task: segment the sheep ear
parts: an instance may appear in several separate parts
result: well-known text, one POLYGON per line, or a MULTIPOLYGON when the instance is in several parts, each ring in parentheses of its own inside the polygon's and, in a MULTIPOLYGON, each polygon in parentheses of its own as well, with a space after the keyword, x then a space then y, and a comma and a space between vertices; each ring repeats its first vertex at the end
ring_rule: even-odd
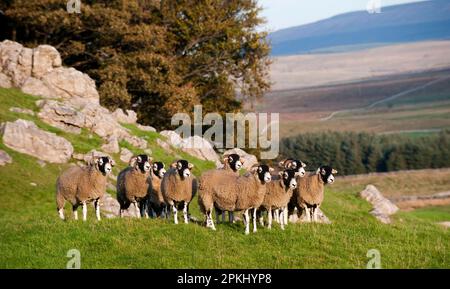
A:
POLYGON ((301 163, 301 167, 305 168, 306 166, 306 164, 302 162, 301 163))
POLYGON ((148 162, 152 162, 153 160, 153 158, 152 157, 148 157, 148 162))
POLYGON ((226 164, 228 161, 228 157, 224 157, 223 159, 223 163, 226 164))
POLYGON ((240 158, 239 161, 242 163, 240 164, 244 164, 245 161, 244 158, 240 158))
POLYGON ((282 178, 283 178, 284 173, 285 172, 281 171, 277 174, 282 178))
POLYGON ((134 167, 136 164, 138 158, 134 156, 130 158, 129 162, 129 166, 134 167))
POLYGON ((273 172, 275 170, 273 168, 269 167, 269 172, 273 172))
POLYGON ((321 168, 318 168, 316 172, 316 174, 320 174, 321 168))
POLYGON ((171 168, 175 168, 176 170, 177 167, 177 163, 179 162, 176 161, 171 164, 171 168))
POLYGON ((259 167, 260 166, 254 166, 250 168, 250 172, 253 174, 255 174, 257 171, 259 167))
POLYGON ((109 158, 111 166, 115 166, 116 163, 115 162, 112 158, 109 158))
POLYGON ((338 171, 334 169, 332 169, 332 174, 338 174, 338 171))
POLYGON ((278 165, 279 165, 280 168, 284 168, 284 162, 286 161, 280 161, 278 165))
POLYGON ((195 166, 191 163, 188 163, 188 168, 191 169, 195 166))

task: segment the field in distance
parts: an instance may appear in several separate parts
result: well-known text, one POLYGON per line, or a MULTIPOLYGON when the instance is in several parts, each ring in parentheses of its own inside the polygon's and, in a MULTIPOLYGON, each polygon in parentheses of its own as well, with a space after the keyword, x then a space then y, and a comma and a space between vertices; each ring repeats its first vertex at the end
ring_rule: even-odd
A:
POLYGON ((278 91, 274 91, 266 95, 264 101, 257 107, 257 111, 280 113, 281 124, 280 128, 282 137, 292 136, 303 132, 338 131, 362 131, 379 133, 400 132, 414 132, 418 133, 433 132, 450 127, 450 69, 410 74, 404 74, 349 83, 278 91))

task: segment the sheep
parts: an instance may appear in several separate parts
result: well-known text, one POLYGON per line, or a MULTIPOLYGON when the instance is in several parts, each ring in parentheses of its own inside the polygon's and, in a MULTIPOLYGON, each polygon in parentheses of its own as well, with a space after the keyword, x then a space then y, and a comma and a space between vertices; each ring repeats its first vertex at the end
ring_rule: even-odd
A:
POLYGON ((338 171, 329 166, 321 166, 315 173, 303 178, 297 178, 297 188, 295 189, 289 204, 289 214, 292 214, 295 208, 300 212, 304 210, 307 222, 317 222, 318 220, 317 208, 319 208, 324 198, 324 187, 325 185, 334 183, 334 178, 333 174, 337 174, 338 171))
POLYGON ((94 202, 95 211, 97 220, 101 221, 100 212, 100 199, 104 194, 106 190, 107 179, 107 175, 111 173, 114 162, 111 158, 106 156, 100 157, 93 157, 86 167, 72 167, 63 172, 57 179, 56 184, 56 199, 57 209, 60 219, 65 220, 64 211, 65 200, 72 204, 73 215, 75 220, 78 220, 78 214, 77 209, 80 204, 82 206, 83 221, 86 221, 87 213, 87 203, 94 202))
MULTIPOLYGON (((271 229, 272 223, 272 209, 281 209, 281 215, 284 216, 287 211, 287 206, 292 196, 293 192, 297 185, 296 177, 300 175, 299 171, 289 170, 279 171, 279 179, 273 180, 268 184, 267 184, 265 197, 258 211, 260 215, 261 224, 264 225, 262 221, 262 211, 264 210, 268 212, 268 228, 271 229)), ((280 217, 280 223, 281 229, 284 230, 284 226, 287 225, 287 221, 285 221, 285 217, 280 217)))
MULTIPOLYGON (((208 185, 207 182, 210 179, 215 179, 211 176, 214 174, 220 174, 226 172, 232 173, 237 176, 239 175, 239 171, 242 167, 244 163, 244 159, 237 154, 231 154, 227 155, 224 155, 223 162, 224 166, 220 169, 212 170, 206 172, 200 177, 204 179, 204 187, 208 185)), ((215 209, 217 222, 219 223, 219 215, 223 216, 222 217, 222 222, 224 222, 225 216, 225 211, 222 211, 216 207, 215 209)), ((229 218, 229 222, 232 223, 234 222, 234 216, 233 212, 228 212, 229 218)), ((210 183, 209 186, 214 186, 214 183, 210 183)))
POLYGON ((174 217, 174 223, 178 225, 178 218, 177 216, 179 205, 183 204, 183 215, 185 224, 189 223, 188 210, 188 206, 197 191, 197 181, 190 171, 193 169, 194 165, 185 160, 179 160, 172 163, 170 169, 165 173, 161 183, 161 190, 164 200, 172 209, 174 217))
POLYGON ((148 208, 149 206, 150 212, 152 217, 159 217, 164 214, 167 218, 167 206, 164 200, 161 190, 161 181, 163 177, 166 172, 164 163, 160 162, 154 162, 152 166, 151 179, 152 185, 149 189, 148 208))
POLYGON ((249 173, 242 176, 238 176, 226 173, 213 175, 214 179, 206 181, 215 183, 214 187, 205 186, 205 179, 201 179, 199 185, 199 196, 198 200, 200 209, 206 218, 206 226, 215 231, 215 228, 211 213, 214 206, 221 210, 232 211, 244 211, 245 234, 249 234, 249 211, 253 209, 253 232, 257 232, 256 223, 256 209, 259 208, 263 201, 266 193, 266 184, 271 181, 271 176, 270 172, 274 170, 266 165, 258 165, 251 168, 249 173))
POLYGON ((148 217, 146 210, 146 204, 148 197, 148 191, 151 184, 149 179, 150 175, 151 162, 152 158, 150 158, 146 155, 142 154, 143 155, 134 156, 130 159, 128 167, 124 169, 118 174, 116 186, 117 197, 120 207, 118 216, 123 217, 123 211, 129 208, 130 204, 133 204, 137 212, 137 217, 140 218, 144 216, 148 217))
MULTIPOLYGON (((298 172, 298 177, 304 177, 306 173, 305 169, 306 165, 306 164, 301 161, 301 160, 289 158, 279 162, 279 167, 284 170, 293 170, 298 172)), ((275 220, 277 223, 281 223, 280 218, 279 209, 275 209, 274 212, 275 220)), ((288 212, 286 209, 282 215, 284 219, 284 224, 288 224, 288 212)), ((277 176, 275 176, 275 179, 278 179, 277 176)))

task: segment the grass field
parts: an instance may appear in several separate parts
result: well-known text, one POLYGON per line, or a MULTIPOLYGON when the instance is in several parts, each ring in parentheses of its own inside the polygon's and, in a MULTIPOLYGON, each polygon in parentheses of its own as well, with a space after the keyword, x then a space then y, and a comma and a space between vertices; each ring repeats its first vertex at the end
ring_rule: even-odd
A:
MULTIPOLYGON (((0 268, 65 268, 68 259, 67 252, 71 249, 77 249, 81 252, 81 268, 365 268, 368 261, 367 250, 376 249, 381 252, 381 264, 383 268, 450 268, 450 234, 448 230, 436 224, 433 214, 443 216, 441 211, 428 213, 425 217, 414 212, 402 212, 395 216, 393 225, 380 224, 369 213, 370 205, 359 198, 353 188, 339 188, 339 179, 335 185, 327 188, 323 210, 333 224, 290 224, 284 232, 276 226, 271 230, 260 228, 256 234, 244 235, 243 223, 229 224, 218 224, 216 233, 194 223, 175 225, 166 220, 104 219, 99 222, 95 221, 92 206, 88 207, 89 214, 87 222, 69 220, 64 222, 57 217, 54 198, 56 176, 68 165, 51 164, 41 167, 35 158, 10 150, 0 140, 0 149, 5 150, 13 159, 13 163, 0 168, 0 251, 0 268)), ((36 109, 33 102, 37 99, 13 90, 0 89, 0 121, 11 120, 21 117, 34 120, 39 127, 52 131, 72 141, 77 151, 87 151, 100 145, 101 141, 87 132, 80 135, 74 135, 52 128, 33 117, 9 112, 10 105, 36 109)), ((168 161, 176 157, 165 152, 154 143, 159 134, 149 134, 139 131, 134 127, 128 128, 147 139, 155 157, 168 161)), ((196 166, 195 175, 211 168, 213 164, 191 158, 196 166)), ((196 200, 191 205, 191 215, 201 219, 196 200)), ((118 162, 114 172, 124 167, 124 163, 118 162)), ((187 158, 181 151, 175 153, 187 158)), ((68 206, 65 213, 70 216, 68 206)))

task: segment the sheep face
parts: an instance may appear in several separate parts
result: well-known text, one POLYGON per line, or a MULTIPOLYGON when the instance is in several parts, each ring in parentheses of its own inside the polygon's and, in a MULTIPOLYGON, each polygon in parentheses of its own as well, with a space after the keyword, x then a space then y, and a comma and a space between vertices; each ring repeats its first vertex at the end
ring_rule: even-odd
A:
POLYGON ((136 158, 136 164, 140 171, 143 173, 149 172, 151 168, 151 164, 150 163, 152 159, 148 157, 149 156, 142 154, 144 155, 138 155, 136 158))
POLYGON ((228 163, 231 169, 235 172, 239 171, 242 167, 244 162, 243 158, 242 158, 237 154, 231 154, 226 157, 225 157, 223 161, 228 163))
POLYGON ((154 162, 153 164, 152 171, 153 169, 153 174, 159 178, 162 179, 166 171, 162 162, 154 162))
POLYGON ((94 161, 96 169, 100 171, 101 173, 105 175, 110 173, 112 170, 113 165, 114 167, 114 162, 111 158, 107 157, 97 157, 99 158, 95 158, 94 161))
POLYGON ((287 159, 279 163, 279 166, 284 169, 289 170, 293 170, 298 172, 299 173, 298 176, 303 177, 306 175, 306 172, 304 168, 306 167, 306 164, 304 163, 300 160, 291 159, 287 159))
POLYGON ((320 176, 322 180, 325 184, 330 184, 334 183, 335 178, 334 178, 333 174, 337 174, 338 173, 337 170, 336 170, 329 166, 322 166, 317 170, 317 174, 320 174, 320 176))
POLYGON ((286 188, 287 187, 292 190, 296 188, 297 188, 297 184, 296 177, 299 176, 299 172, 298 172, 294 170, 286 170, 279 173, 279 174, 286 188))
POLYGON ((255 166, 251 168, 250 172, 258 176, 258 178, 262 184, 269 183, 271 180, 271 174, 270 174, 274 169, 269 167, 269 166, 262 164, 264 165, 255 166))
POLYGON ((191 174, 191 171, 194 166, 194 165, 185 160, 179 160, 176 162, 172 163, 171 167, 176 169, 177 170, 179 175, 182 179, 189 178, 191 174))

